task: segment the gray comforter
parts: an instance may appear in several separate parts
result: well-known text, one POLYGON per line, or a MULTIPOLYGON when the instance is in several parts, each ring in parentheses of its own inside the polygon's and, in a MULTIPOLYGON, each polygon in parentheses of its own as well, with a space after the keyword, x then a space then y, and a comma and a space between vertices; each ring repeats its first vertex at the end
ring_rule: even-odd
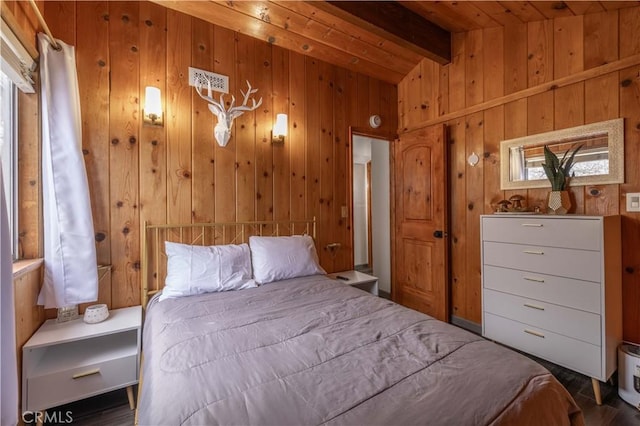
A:
POLYGON ((140 425, 312 425, 316 424, 391 425, 582 424, 582 415, 569 394, 543 367, 523 356, 458 328, 323 276, 313 276, 263 285, 259 288, 150 302, 144 323, 142 385, 138 416, 140 425))

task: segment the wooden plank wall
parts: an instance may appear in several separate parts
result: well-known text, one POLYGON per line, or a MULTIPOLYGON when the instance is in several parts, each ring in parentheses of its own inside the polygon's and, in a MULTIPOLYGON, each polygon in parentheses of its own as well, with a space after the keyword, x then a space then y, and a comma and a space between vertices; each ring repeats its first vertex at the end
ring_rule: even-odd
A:
POLYGON ((139 304, 141 226, 145 219, 154 223, 318 218, 318 245, 321 264, 329 271, 351 269, 352 248, 349 224, 340 218, 340 207, 348 204, 347 168, 349 153, 348 126, 367 127, 369 115, 380 114, 384 122, 380 130, 392 133, 397 129, 397 98, 396 87, 234 32, 148 2, 86 1, 45 1, 44 14, 54 36, 76 46, 82 113, 83 147, 91 194, 99 264, 112 265, 111 273, 101 281, 100 301, 114 308, 139 304), (237 118, 228 147, 220 148, 213 139, 214 116, 188 83, 188 66, 194 66, 230 76, 230 90, 239 99, 248 79, 263 99, 263 105, 254 112, 237 118), (161 128, 144 126, 141 112, 146 84, 158 86, 162 91, 165 125, 161 128), (276 113, 289 114, 289 134, 284 145, 271 145, 270 136, 276 113), (334 260, 323 247, 330 242, 341 242, 342 249, 334 260))
POLYGON ((443 67, 426 59, 398 85, 399 132, 435 124, 440 116, 461 112, 447 122, 451 137, 451 206, 452 314, 477 323, 481 323, 479 215, 492 212, 496 202, 517 192, 527 196, 529 204, 544 204, 547 189, 502 192, 499 183, 499 142, 504 139, 518 137, 621 117, 625 117, 625 184, 571 187, 576 213, 600 215, 622 214, 623 246, 624 338, 640 343, 640 214, 625 212, 625 193, 640 192, 640 64, 607 73, 594 73, 592 77, 533 95, 518 94, 526 89, 622 60, 640 54, 640 7, 605 12, 453 34, 453 63, 443 67), (466 159, 473 151, 484 159, 475 167, 468 166, 466 159), (497 102, 466 114, 465 109, 493 100, 497 102), (508 102, 498 102, 506 95, 514 95, 508 102))

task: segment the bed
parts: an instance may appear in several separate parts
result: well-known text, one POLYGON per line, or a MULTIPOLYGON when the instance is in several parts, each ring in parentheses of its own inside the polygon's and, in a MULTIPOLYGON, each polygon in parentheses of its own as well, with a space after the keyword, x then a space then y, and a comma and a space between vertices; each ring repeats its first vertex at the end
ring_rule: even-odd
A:
POLYGON ((251 235, 315 234, 315 224, 309 221, 300 228, 272 223, 229 224, 146 227, 143 272, 143 300, 147 304, 143 332, 143 359, 137 418, 140 425, 309 425, 313 424, 386 425, 420 424, 441 425, 584 425, 582 414, 569 393, 544 367, 521 355, 471 333, 347 285, 321 274, 284 279, 241 290, 203 293, 159 301, 166 270, 162 242, 171 239, 198 244, 235 244, 251 235))

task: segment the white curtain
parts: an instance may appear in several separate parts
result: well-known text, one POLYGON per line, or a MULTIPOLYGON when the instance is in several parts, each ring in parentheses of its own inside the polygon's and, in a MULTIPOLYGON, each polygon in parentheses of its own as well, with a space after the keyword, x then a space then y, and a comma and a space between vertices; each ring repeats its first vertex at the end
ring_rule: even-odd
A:
POLYGON ((0 425, 17 425, 18 417, 18 384, 16 350, 15 321, 14 295, 12 277, 12 259, 9 233, 8 217, 6 208, 2 172, 0 164, 0 286, 0 321, 1 325, 0 350, 0 375, 1 379, 0 396, 0 425))
POLYGON ((43 213, 44 217, 44 283, 37 302, 48 308, 62 307, 97 300, 98 281, 94 233, 87 178, 81 147, 81 127, 80 106, 74 47, 57 40, 62 47, 60 51, 54 49, 46 35, 39 33, 38 37, 40 49, 42 140, 43 213))
POLYGON ((510 177, 512 181, 521 181, 526 180, 525 171, 525 161, 524 150, 522 146, 517 147, 510 147, 510 154, 509 158, 510 162, 510 177))

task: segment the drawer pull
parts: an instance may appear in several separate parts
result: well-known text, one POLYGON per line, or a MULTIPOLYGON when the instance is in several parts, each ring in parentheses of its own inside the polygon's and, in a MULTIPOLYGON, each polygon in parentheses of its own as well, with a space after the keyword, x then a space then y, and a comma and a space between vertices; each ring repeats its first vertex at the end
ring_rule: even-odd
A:
POLYGON ((545 310, 545 308, 540 306, 535 305, 527 303, 525 303, 524 306, 530 308, 543 311, 545 310))
POLYGON ((543 224, 539 223, 522 223, 521 226, 526 227, 543 227, 543 224))
POLYGON ((100 374, 100 368, 94 368, 96 369, 89 370, 85 372, 74 374, 72 377, 74 380, 77 379, 93 375, 98 374, 100 374))
POLYGON ((524 332, 533 335, 537 337, 544 338, 545 338, 544 334, 543 334, 539 332, 527 329, 525 329, 524 332))
POLYGON ((545 280, 541 278, 533 277, 524 276, 523 279, 529 281, 537 282, 540 283, 544 283, 545 281, 545 280))
POLYGON ((524 250, 523 253, 527 254, 540 255, 544 255, 544 252, 542 251, 528 250, 524 250))

